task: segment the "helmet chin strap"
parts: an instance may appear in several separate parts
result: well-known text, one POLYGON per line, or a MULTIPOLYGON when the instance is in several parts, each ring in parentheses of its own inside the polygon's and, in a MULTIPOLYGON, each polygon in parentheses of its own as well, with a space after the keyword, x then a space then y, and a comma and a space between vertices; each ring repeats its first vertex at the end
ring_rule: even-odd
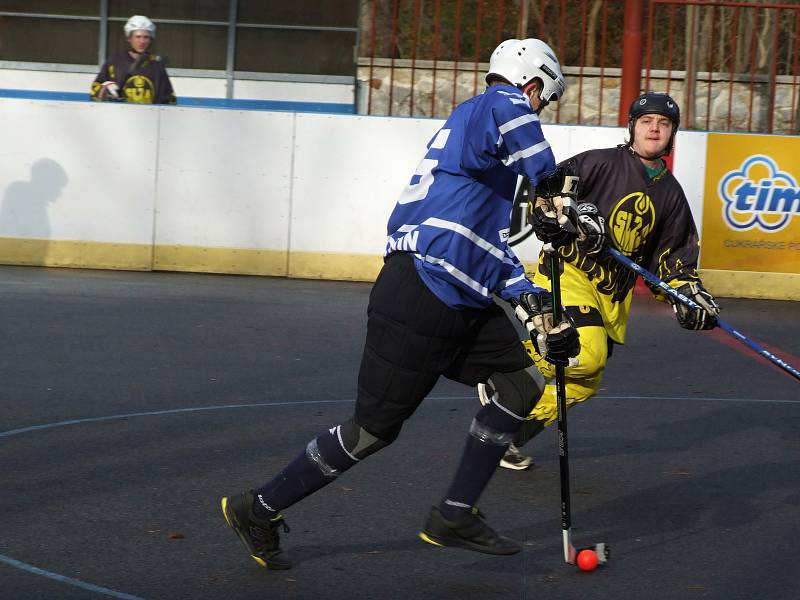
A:
POLYGON ((640 154, 634 149, 632 140, 626 144, 631 154, 643 160, 652 161, 656 160, 665 156, 669 154, 666 151, 666 147, 663 152, 652 158, 646 157, 640 154))

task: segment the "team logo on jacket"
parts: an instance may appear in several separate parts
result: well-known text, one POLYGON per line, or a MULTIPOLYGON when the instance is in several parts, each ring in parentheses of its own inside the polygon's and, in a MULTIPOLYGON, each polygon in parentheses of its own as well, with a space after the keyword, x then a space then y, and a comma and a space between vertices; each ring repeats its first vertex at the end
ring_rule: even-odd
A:
POLYGON ((770 157, 763 155, 755 155, 747 158, 738 169, 730 171, 723 176, 719 183, 718 192, 723 204, 723 219, 733 230, 744 231, 756 228, 766 232, 776 232, 785 228, 795 215, 800 215, 800 187, 790 173, 780 171, 776 162, 770 157))
POLYGON ((124 91, 127 101, 132 103, 149 104, 153 103, 155 94, 153 82, 147 77, 142 75, 134 75, 127 79, 124 87, 124 91))
POLYGON ((650 198, 645 192, 634 192, 620 199, 613 209, 607 224, 608 231, 613 238, 616 245, 622 252, 628 255, 635 255, 645 242, 655 223, 655 210, 650 198))

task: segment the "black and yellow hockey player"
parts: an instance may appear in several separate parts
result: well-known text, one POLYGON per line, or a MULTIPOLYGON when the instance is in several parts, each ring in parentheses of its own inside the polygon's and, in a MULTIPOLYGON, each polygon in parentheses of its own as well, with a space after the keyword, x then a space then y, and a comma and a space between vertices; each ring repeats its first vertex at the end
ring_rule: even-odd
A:
MULTIPOLYGON (((680 119, 679 107, 668 94, 649 92, 641 95, 631 105, 628 118, 629 142, 618 147, 586 151, 566 161, 580 182, 577 198, 581 238, 561 248, 563 270, 561 281, 562 303, 580 331, 581 349, 577 366, 565 368, 568 406, 583 402, 597 393, 613 344, 624 344, 635 279, 635 275, 602 251, 609 244, 686 295, 705 310, 693 311, 680 304, 673 306, 681 326, 694 330, 715 328, 719 308, 714 299, 702 286, 696 269, 699 251, 699 238, 684 191, 661 158, 671 152, 680 119)), ((519 452, 519 448, 557 418, 557 405, 554 384, 548 386, 501 463, 504 468, 521 470, 531 465, 531 458, 519 452)), ((542 253, 532 280, 537 285, 549 290, 549 262, 542 253)), ((525 345, 542 374, 551 381, 555 374, 554 367, 539 356, 530 341, 525 345)), ((481 384, 478 391, 483 403, 492 396, 492 390, 481 384)), ((532 198, 536 193, 532 187, 528 193, 532 198)))
POLYGON ((149 48, 155 38, 156 28, 153 22, 145 16, 134 15, 125 23, 124 30, 129 46, 128 51, 111 56, 104 64, 92 84, 91 95, 93 100, 101 101, 108 100, 117 101, 121 100, 138 104, 176 104, 176 99, 164 62, 160 56, 149 53, 149 48))

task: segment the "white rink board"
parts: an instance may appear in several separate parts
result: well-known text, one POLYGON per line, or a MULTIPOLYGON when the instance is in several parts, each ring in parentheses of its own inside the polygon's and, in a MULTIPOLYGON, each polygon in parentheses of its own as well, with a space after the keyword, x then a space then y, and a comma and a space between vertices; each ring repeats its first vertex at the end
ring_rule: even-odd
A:
MULTIPOLYGON (((8 142, 0 151, 0 188, 3 194, 0 237, 300 252, 381 256, 384 250, 387 219, 399 194, 408 182, 441 120, 177 107, 162 107, 2 99, 0 103, 0 128, 8 142), (42 181, 31 182, 32 165, 45 164, 42 181), (66 174, 66 186, 57 185, 58 170, 66 174)), ((706 133, 678 132, 675 174, 686 190, 698 228, 701 224, 706 141, 706 133)), ((625 140, 625 128, 545 125, 544 130, 559 161, 588 148, 614 146, 625 140)), ((533 237, 515 248, 525 262, 535 261, 540 245, 533 237)))
POLYGON ((625 142, 627 129, 617 127, 602 127, 554 125, 544 125, 543 129, 545 136, 551 144, 557 163, 584 151, 600 148, 613 147, 625 142))
POLYGON ((0 237, 152 244, 152 223, 154 203, 154 177, 157 154, 156 138, 158 109, 151 107, 70 103, 4 99, 0 104, 0 128, 5 142, 0 150, 0 189, 3 193, 0 221, 0 237), (43 178, 31 181, 33 164, 44 165, 43 178), (60 169, 67 176, 63 188, 58 182, 60 169))
POLYGON ((155 225, 155 244, 281 250, 288 248, 294 113, 168 107, 162 110, 157 194, 158 208, 155 225))
POLYGON ((31 70, 7 69, 0 69, 0 88, 10 89, 50 91, 55 90, 62 92, 85 93, 88 100, 90 94, 91 86, 96 74, 31 70))
POLYGON ((234 85, 235 99, 257 99, 277 101, 324 102, 333 103, 352 104, 354 99, 354 84, 310 83, 286 81, 266 81, 237 79, 234 85))
POLYGON ((394 204, 426 152, 426 145, 444 121, 439 120, 337 115, 298 114, 290 251, 383 255, 386 242, 386 224, 394 204))
POLYGON ((683 132, 679 131, 676 137, 673 170, 675 176, 681 184, 688 200, 697 229, 702 235, 703 202, 706 172, 707 132, 683 132))
MULTIPOLYGON (((233 79, 233 99, 246 99, 297 102, 319 102, 353 104, 355 97, 355 83, 329 83, 273 80, 233 79)), ((100 68, 96 67, 87 72, 67 72, 26 69, 0 68, 0 88, 9 89, 79 93, 84 93, 89 98, 92 83, 100 68)), ((226 98, 228 85, 227 80, 224 75, 213 77, 194 77, 181 74, 183 70, 167 68, 177 98, 178 97, 226 98)))

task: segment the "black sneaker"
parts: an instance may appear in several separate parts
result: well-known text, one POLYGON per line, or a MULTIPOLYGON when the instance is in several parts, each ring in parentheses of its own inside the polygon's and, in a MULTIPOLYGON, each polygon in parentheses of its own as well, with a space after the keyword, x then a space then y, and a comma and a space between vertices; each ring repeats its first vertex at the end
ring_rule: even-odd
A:
POLYGON ((261 566, 269 569, 280 570, 291 568, 291 563, 281 550, 278 528, 282 526, 284 531, 288 533, 289 528, 281 514, 271 519, 259 519, 252 510, 253 496, 252 491, 231 497, 223 497, 220 502, 226 522, 237 534, 248 550, 252 558, 261 566))
POLYGON ((483 514, 475 507, 468 511, 464 511, 455 521, 446 520, 438 508, 433 506, 423 530, 419 533, 419 537, 426 542, 438 546, 446 546, 457 547, 489 554, 502 555, 511 555, 519 552, 523 549, 518 543, 497 533, 485 522, 483 514))

